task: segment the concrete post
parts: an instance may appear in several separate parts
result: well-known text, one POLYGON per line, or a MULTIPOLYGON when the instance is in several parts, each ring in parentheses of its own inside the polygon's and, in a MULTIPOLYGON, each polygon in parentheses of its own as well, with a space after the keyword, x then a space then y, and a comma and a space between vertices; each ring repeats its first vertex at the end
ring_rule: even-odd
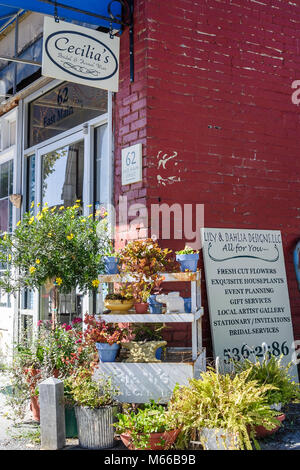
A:
POLYGON ((64 397, 64 390, 63 381, 52 377, 51 377, 40 383, 39 388, 40 414, 41 447, 43 450, 55 450, 63 448, 65 445, 65 420, 64 397))

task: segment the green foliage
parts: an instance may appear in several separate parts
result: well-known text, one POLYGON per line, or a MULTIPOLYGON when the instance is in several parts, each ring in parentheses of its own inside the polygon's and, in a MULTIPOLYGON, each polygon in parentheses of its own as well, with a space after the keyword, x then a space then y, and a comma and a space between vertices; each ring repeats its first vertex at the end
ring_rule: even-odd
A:
POLYGON ((241 449, 252 449, 251 438, 253 439, 255 446, 259 447, 252 430, 255 425, 263 425, 268 429, 272 429, 279 424, 275 417, 275 413, 270 409, 267 398, 267 392, 274 387, 270 385, 259 385, 255 380, 249 380, 249 370, 234 375, 228 374, 220 375, 210 367, 207 372, 201 373, 201 379, 191 379, 188 386, 176 387, 168 407, 168 412, 173 419, 178 422, 187 441, 191 438, 193 439, 201 428, 223 429, 237 435, 237 446, 241 449))
POLYGON ((12 235, 4 234, 0 239, 0 261, 7 265, 0 279, 0 287, 8 292, 13 292, 23 287, 36 288, 48 284, 62 292, 69 292, 77 286, 83 293, 98 286, 97 277, 100 270, 104 270, 102 256, 109 243, 105 226, 98 225, 99 221, 93 217, 93 213, 86 217, 81 215, 81 206, 77 202, 74 206, 66 208, 62 207, 49 209, 46 204, 35 216, 30 212, 25 213, 22 220, 17 225, 12 235))
POLYGON ((16 349, 15 360, 18 360, 24 369, 36 369, 41 371, 42 376, 50 376, 55 370, 61 376, 67 376, 75 369, 80 366, 89 364, 93 361, 94 350, 85 343, 84 338, 81 319, 73 319, 71 325, 63 324, 64 325, 56 324, 54 328, 50 321, 38 321, 38 329, 36 334, 31 342, 21 342, 16 345, 16 349))
POLYGON ((87 366, 93 366, 93 362, 95 358, 95 353, 94 348, 85 343, 82 331, 82 324, 80 319, 74 319, 71 325, 57 325, 53 329, 51 322, 46 321, 38 323, 38 329, 34 335, 28 333, 28 337, 21 338, 19 342, 15 346, 12 366, 7 368, 6 372, 11 388, 11 393, 7 395, 6 402, 9 407, 11 417, 16 420, 21 419, 25 416, 26 407, 29 398, 38 394, 38 383, 50 376, 66 377, 73 373, 78 367, 87 366))
POLYGON ((116 402, 116 398, 119 393, 118 389, 112 385, 111 377, 101 377, 97 382, 93 380, 92 376, 93 372, 92 369, 84 368, 80 368, 73 374, 64 380, 65 391, 65 395, 67 402, 75 405, 93 408, 97 408, 114 405, 116 402))
POLYGON ((41 437, 40 426, 36 424, 32 424, 32 429, 26 428, 23 426, 19 424, 19 425, 12 429, 10 433, 11 434, 11 438, 16 440, 20 440, 20 439, 28 441, 35 445, 40 445, 41 443, 41 437))
POLYGON ((168 249, 163 249, 159 247, 158 243, 149 238, 144 240, 137 240, 131 241, 122 249, 119 252, 120 263, 122 267, 122 271, 126 273, 130 273, 136 280, 131 284, 133 295, 137 302, 146 302, 150 294, 158 290, 164 278, 159 274, 175 268, 170 256, 172 252, 168 249))
POLYGON ((132 443, 136 448, 145 449, 149 444, 150 433, 162 433, 173 429, 173 422, 168 415, 164 406, 155 403, 152 399, 150 402, 141 407, 136 410, 128 410, 124 413, 117 414, 118 422, 114 424, 116 431, 120 434, 129 433, 132 440, 132 443))
POLYGON ((130 295, 128 296, 125 295, 120 293, 112 293, 108 294, 105 296, 105 300, 118 300, 122 302, 129 300, 130 300, 130 295))
POLYGON ((243 362, 234 363, 235 370, 238 372, 245 371, 249 371, 248 378, 250 380, 256 380, 261 386, 270 385, 275 388, 268 390, 266 395, 269 405, 277 404, 281 403, 283 405, 287 404, 295 400, 300 400, 300 395, 299 384, 293 381, 289 374, 289 371, 291 364, 284 366, 282 363, 282 355, 279 359, 272 355, 266 355, 262 361, 258 361, 253 362, 246 358, 243 362))
POLYGON ((132 329, 134 336, 134 341, 159 341, 163 339, 162 332, 166 325, 162 324, 156 324, 138 323, 133 325, 132 329))
POLYGON ((183 250, 175 251, 176 255, 189 254, 195 254, 199 253, 199 251, 194 250, 190 247, 186 245, 184 249, 183 250))

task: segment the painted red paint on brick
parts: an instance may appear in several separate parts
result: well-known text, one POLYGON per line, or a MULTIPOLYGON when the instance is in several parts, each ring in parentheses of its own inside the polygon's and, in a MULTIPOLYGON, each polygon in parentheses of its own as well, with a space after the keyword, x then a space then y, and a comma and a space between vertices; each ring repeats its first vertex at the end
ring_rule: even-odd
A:
MULTIPOLYGON (((269 229, 282 231, 295 338, 300 340, 300 294, 297 288, 292 260, 293 249, 300 236, 300 166, 299 155, 300 133, 300 110, 291 101, 291 81, 300 78, 300 27, 300 5, 296 2, 272 1, 272 9, 269 2, 242 0, 233 4, 228 0, 199 2, 179 0, 174 5, 156 0, 135 0, 135 80, 130 84, 129 73, 128 30, 123 32, 121 42, 120 89, 114 99, 115 167, 115 203, 121 195, 128 195, 128 203, 145 200, 148 205, 159 202, 200 203, 205 203, 205 225, 213 227, 269 229), (137 187, 122 187, 120 169, 121 148, 143 141, 143 182, 137 187), (176 162, 171 160, 164 169, 158 167, 158 151, 169 154, 176 151, 178 155, 176 162), (163 185, 158 183, 157 175, 180 177, 180 182, 163 185)), ((210 333, 204 280, 202 286, 205 315, 203 333, 206 345, 210 346, 210 333)), ((184 245, 184 241, 172 240, 161 243, 176 250, 184 245)), ((130 235, 120 229, 118 244, 122 245, 130 235)), ((175 345, 178 340, 175 330, 166 334, 175 345)), ((191 337, 186 328, 186 342, 191 337)))

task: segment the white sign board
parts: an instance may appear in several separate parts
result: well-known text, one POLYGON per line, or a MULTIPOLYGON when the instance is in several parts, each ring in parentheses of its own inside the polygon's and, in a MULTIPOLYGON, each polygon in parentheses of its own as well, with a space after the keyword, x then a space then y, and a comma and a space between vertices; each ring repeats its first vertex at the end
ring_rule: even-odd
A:
POLYGON ((142 181, 142 144, 140 143, 135 145, 122 149, 122 185, 131 184, 137 182, 142 181))
MULTIPOLYGON (((251 230, 204 228, 201 233, 206 280, 214 353, 215 357, 219 356, 220 362, 224 364, 226 370, 231 358, 235 360, 263 358, 265 350, 278 357, 283 355, 282 364, 286 364, 291 361, 294 351, 294 342, 288 291, 281 236, 280 231, 251 230)), ((289 372, 298 379, 296 366, 289 372)))
POLYGON ((44 17, 44 24, 43 54, 42 63, 42 75, 95 87, 115 92, 118 91, 119 59, 119 43, 120 39, 118 37, 110 38, 109 34, 96 31, 92 29, 61 21, 55 22, 54 18, 44 17))

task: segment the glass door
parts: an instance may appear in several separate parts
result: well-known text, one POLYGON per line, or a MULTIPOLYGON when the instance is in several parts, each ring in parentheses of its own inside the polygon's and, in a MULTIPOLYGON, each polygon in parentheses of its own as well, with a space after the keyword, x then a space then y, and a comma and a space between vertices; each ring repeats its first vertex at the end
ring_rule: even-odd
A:
MULTIPOLYGON (((86 147, 85 136, 80 132, 42 148, 37 151, 36 186, 37 194, 36 202, 39 202, 42 208, 46 203, 49 208, 62 206, 67 207, 72 205, 79 199, 82 203, 83 207, 86 207, 88 202, 84 190, 85 170, 87 165, 86 160, 89 156, 89 152, 86 152, 86 147)), ((82 316, 82 308, 83 296, 74 289, 74 291, 60 296, 59 303, 58 320, 62 323, 69 323, 75 316, 82 316)), ((50 292, 43 287, 40 292, 40 313, 39 318, 43 320, 51 318, 51 311, 50 292)))
POLYGON ((68 142, 61 142, 62 145, 52 145, 48 148, 41 149, 38 153, 38 161, 37 170, 39 174, 35 176, 38 183, 37 194, 40 203, 43 207, 47 203, 49 207, 59 206, 63 206, 67 207, 74 204, 78 199, 83 202, 84 196, 83 191, 85 164, 84 139, 68 142))

